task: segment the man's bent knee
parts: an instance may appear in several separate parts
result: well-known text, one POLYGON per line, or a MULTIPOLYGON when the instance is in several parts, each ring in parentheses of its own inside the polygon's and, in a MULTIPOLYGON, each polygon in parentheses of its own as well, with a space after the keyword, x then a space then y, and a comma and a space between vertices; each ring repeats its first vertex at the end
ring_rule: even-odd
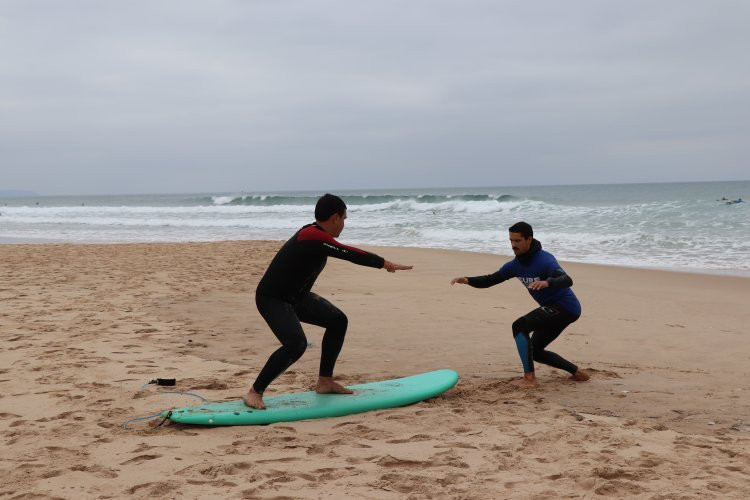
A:
POLYGON ((338 311, 333 318, 330 326, 340 329, 345 331, 348 326, 348 319, 345 313, 338 311))
POLYGON ((302 357, 307 348, 307 341, 305 338, 304 340, 291 343, 285 346, 287 349, 291 358, 295 361, 302 357))
POLYGON ((521 317, 512 323, 512 330, 514 338, 518 333, 529 333, 530 331, 525 317, 521 317))

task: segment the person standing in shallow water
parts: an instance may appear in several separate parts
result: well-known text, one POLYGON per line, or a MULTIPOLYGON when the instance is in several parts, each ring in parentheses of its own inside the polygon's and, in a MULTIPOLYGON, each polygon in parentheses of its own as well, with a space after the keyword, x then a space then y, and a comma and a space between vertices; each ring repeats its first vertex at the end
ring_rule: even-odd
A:
POLYGON ((538 386, 534 366, 534 360, 569 372, 573 380, 584 381, 589 380, 589 374, 554 352, 546 350, 547 346, 559 336, 566 327, 577 320, 581 314, 581 306, 571 288, 573 281, 562 269, 552 254, 543 250, 540 242, 533 238, 533 229, 527 222, 518 222, 509 228, 511 247, 516 257, 502 266, 496 273, 483 276, 454 278, 450 284, 467 284, 476 288, 487 288, 503 282, 514 277, 520 280, 540 307, 517 319, 512 325, 513 335, 523 367, 524 376, 512 383, 521 387, 532 388, 538 386))
POLYGON ((392 273, 398 270, 407 270, 413 267, 392 263, 375 254, 339 243, 334 238, 339 236, 343 230, 347 216, 345 203, 340 197, 326 193, 317 202, 315 209, 316 222, 304 226, 279 250, 261 279, 256 290, 256 304, 260 313, 282 345, 271 355, 243 400, 247 406, 258 409, 264 409, 263 394, 269 384, 300 358, 307 348, 307 341, 300 322, 317 325, 326 328, 323 339, 319 375, 316 391, 320 393, 350 394, 353 392, 333 380, 334 366, 343 344, 348 322, 346 315, 331 303, 310 290, 325 266, 329 256, 346 260, 364 266, 387 270, 392 273))

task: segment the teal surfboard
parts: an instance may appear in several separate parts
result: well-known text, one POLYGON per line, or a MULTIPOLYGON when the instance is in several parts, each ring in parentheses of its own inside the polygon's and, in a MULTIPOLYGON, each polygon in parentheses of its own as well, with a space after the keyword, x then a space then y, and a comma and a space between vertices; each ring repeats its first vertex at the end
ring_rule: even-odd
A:
POLYGON ((458 375, 454 370, 443 369, 402 378, 349 386, 355 393, 350 395, 320 394, 313 392, 295 393, 276 395, 263 398, 267 408, 263 410, 258 410, 247 407, 242 400, 206 404, 175 409, 163 412, 162 417, 169 417, 172 421, 187 424, 219 426, 230 425, 253 425, 341 416, 374 410, 409 405, 438 395, 453 387, 457 383, 458 375))

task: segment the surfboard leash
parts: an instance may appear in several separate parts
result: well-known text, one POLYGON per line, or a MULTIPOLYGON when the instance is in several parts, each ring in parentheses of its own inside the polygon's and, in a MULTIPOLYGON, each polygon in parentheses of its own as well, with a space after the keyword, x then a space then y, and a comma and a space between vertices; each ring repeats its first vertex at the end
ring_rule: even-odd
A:
POLYGON ((188 392, 170 391, 157 391, 156 394, 176 394, 192 396, 200 399, 204 402, 210 402, 209 400, 197 394, 188 392))
MULTIPOLYGON (((160 416, 162 412, 160 412, 155 414, 144 417, 133 418, 126 421, 122 424, 122 428, 129 431, 128 424, 131 422, 151 419, 156 418, 160 416)), ((171 410, 170 413, 171 415, 171 410)))
MULTIPOLYGON (((150 385, 156 384, 162 386, 172 386, 176 385, 175 379, 153 379, 141 387, 141 390, 150 385)), ((209 400, 197 394, 189 392, 173 391, 157 391, 156 394, 175 394, 191 396, 198 398, 203 402, 210 402, 209 400)), ((163 411, 144 417, 139 417, 127 420, 122 425, 123 429, 129 430, 128 425, 130 422, 153 419, 162 415, 163 411)), ((172 414, 172 410, 169 410, 166 415, 160 423, 155 426, 160 428, 172 414)))

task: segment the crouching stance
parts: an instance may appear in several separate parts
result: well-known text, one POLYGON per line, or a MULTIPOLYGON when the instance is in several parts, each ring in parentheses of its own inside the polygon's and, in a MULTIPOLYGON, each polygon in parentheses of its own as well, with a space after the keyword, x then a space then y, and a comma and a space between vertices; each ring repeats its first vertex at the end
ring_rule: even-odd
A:
POLYGON ((243 398, 247 406, 259 409, 265 408, 262 396, 269 384, 300 358, 307 348, 307 340, 300 322, 312 324, 325 328, 317 389, 318 393, 348 394, 352 391, 333 381, 333 370, 344 341, 348 323, 346 315, 327 300, 311 292, 312 287, 325 265, 329 256, 346 260, 359 265, 385 269, 390 273, 413 268, 390 262, 375 254, 339 243, 334 238, 339 236, 344 228, 346 216, 346 206, 342 199, 329 193, 318 199, 315 209, 316 222, 303 227, 288 241, 283 245, 272 261, 256 289, 256 305, 261 315, 282 345, 270 357, 260 372, 252 387, 243 398))
POLYGON ((572 280, 562 269, 552 254, 543 250, 540 242, 533 238, 532 226, 524 222, 519 222, 509 228, 511 246, 516 257, 504 265, 495 273, 483 276, 454 278, 451 283, 467 284, 477 288, 487 288, 503 282, 514 277, 520 280, 540 307, 517 319, 512 325, 513 336, 523 365, 524 377, 514 383, 523 387, 536 387, 538 383, 535 376, 534 360, 569 372, 573 380, 584 381, 589 379, 588 373, 580 369, 574 364, 555 353, 546 349, 548 345, 558 337, 566 327, 577 320, 581 314, 581 306, 576 296, 571 289, 572 280))

